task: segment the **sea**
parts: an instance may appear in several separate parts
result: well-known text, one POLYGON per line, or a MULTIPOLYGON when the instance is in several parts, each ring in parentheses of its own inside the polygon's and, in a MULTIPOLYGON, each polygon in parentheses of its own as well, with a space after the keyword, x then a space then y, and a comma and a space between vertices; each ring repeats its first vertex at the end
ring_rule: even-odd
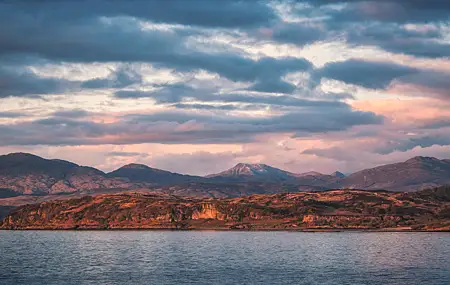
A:
POLYGON ((159 284, 358 284, 450 284, 450 233, 360 232, 241 232, 211 231, 0 231, 0 284, 159 284))

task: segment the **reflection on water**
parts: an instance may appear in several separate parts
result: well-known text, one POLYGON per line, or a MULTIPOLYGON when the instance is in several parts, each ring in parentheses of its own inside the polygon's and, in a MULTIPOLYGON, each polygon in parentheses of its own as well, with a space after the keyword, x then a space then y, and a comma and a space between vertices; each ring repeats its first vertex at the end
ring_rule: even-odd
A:
POLYGON ((226 232, 114 231, 59 232, 55 231, 0 231, 0 249, 1 253, 0 284, 450 284, 450 233, 375 233, 353 232, 331 233, 261 232, 226 232))

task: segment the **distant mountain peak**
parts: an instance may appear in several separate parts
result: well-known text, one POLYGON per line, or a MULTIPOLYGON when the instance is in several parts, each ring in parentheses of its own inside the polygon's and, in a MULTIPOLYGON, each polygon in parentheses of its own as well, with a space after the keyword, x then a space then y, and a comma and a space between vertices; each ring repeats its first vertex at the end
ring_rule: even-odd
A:
POLYGON ((296 174, 297 177, 310 176, 321 176, 325 175, 321 173, 316 171, 311 171, 304 173, 296 174))
POLYGON ((342 178, 346 177, 346 175, 339 171, 335 171, 335 172, 330 175, 340 178, 342 178))
POLYGON ((120 168, 123 169, 149 169, 150 167, 146 165, 142 164, 135 163, 131 163, 126 165, 125 165, 120 168))
POLYGON ((211 174, 206 177, 210 178, 228 179, 227 178, 242 180, 250 180, 277 181, 291 179, 295 178, 294 174, 265 164, 257 163, 238 163, 233 167, 225 171, 215 174, 211 174))
POLYGON ((434 157, 421 156, 418 156, 414 157, 406 161, 407 163, 410 162, 433 162, 440 161, 440 160, 434 157))
POLYGON ((228 170, 236 174, 247 174, 251 175, 251 174, 267 172, 275 168, 269 166, 265 164, 256 164, 242 163, 238 163, 232 168, 228 170))
POLYGON ((239 163, 234 166, 235 167, 248 167, 255 168, 264 167, 268 167, 268 165, 259 163, 260 164, 256 163, 239 163))
POLYGON ((161 184, 170 184, 183 183, 194 182, 199 181, 203 179, 202 177, 192 176, 179 174, 164 170, 153 168, 143 164, 132 163, 123 166, 107 174, 109 177, 126 178, 133 182, 143 182, 161 184))
POLYGON ((3 157, 15 161, 22 163, 27 163, 36 161, 52 163, 51 162, 57 163, 61 165, 65 164, 64 165, 73 167, 80 166, 76 164, 75 163, 60 159, 47 159, 33 154, 21 152, 16 152, 18 153, 12 153, 5 155, 1 156, 3 157))
POLYGON ((4 155, 4 157, 13 158, 27 158, 44 159, 36 155, 28 153, 20 152, 15 152, 17 153, 12 153, 4 155))

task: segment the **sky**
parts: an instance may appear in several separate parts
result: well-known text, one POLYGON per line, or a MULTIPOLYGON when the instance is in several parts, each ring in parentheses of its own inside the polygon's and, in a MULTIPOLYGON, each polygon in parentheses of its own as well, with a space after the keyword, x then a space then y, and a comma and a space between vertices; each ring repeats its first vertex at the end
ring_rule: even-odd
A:
POLYGON ((297 173, 312 171, 331 173, 337 170, 348 173, 378 165, 402 161, 419 155, 450 159, 450 0, 382 0, 372 1, 346 0, 236 1, 201 0, 139 1, 18 1, 0 2, 0 154, 27 152, 49 158, 59 158, 109 171, 129 163, 139 163, 180 173, 203 175, 222 171, 238 163, 263 163, 297 173))

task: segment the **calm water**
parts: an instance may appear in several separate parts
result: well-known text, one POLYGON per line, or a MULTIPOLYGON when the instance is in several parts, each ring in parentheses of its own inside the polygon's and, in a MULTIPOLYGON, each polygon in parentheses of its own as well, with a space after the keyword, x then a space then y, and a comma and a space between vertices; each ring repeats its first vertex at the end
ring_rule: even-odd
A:
POLYGON ((450 233, 365 233, 361 232, 329 233, 260 232, 197 232, 133 231, 111 232, 91 231, 87 232, 29 231, 20 232, 0 231, 0 284, 372 284, 450 284, 450 233))

